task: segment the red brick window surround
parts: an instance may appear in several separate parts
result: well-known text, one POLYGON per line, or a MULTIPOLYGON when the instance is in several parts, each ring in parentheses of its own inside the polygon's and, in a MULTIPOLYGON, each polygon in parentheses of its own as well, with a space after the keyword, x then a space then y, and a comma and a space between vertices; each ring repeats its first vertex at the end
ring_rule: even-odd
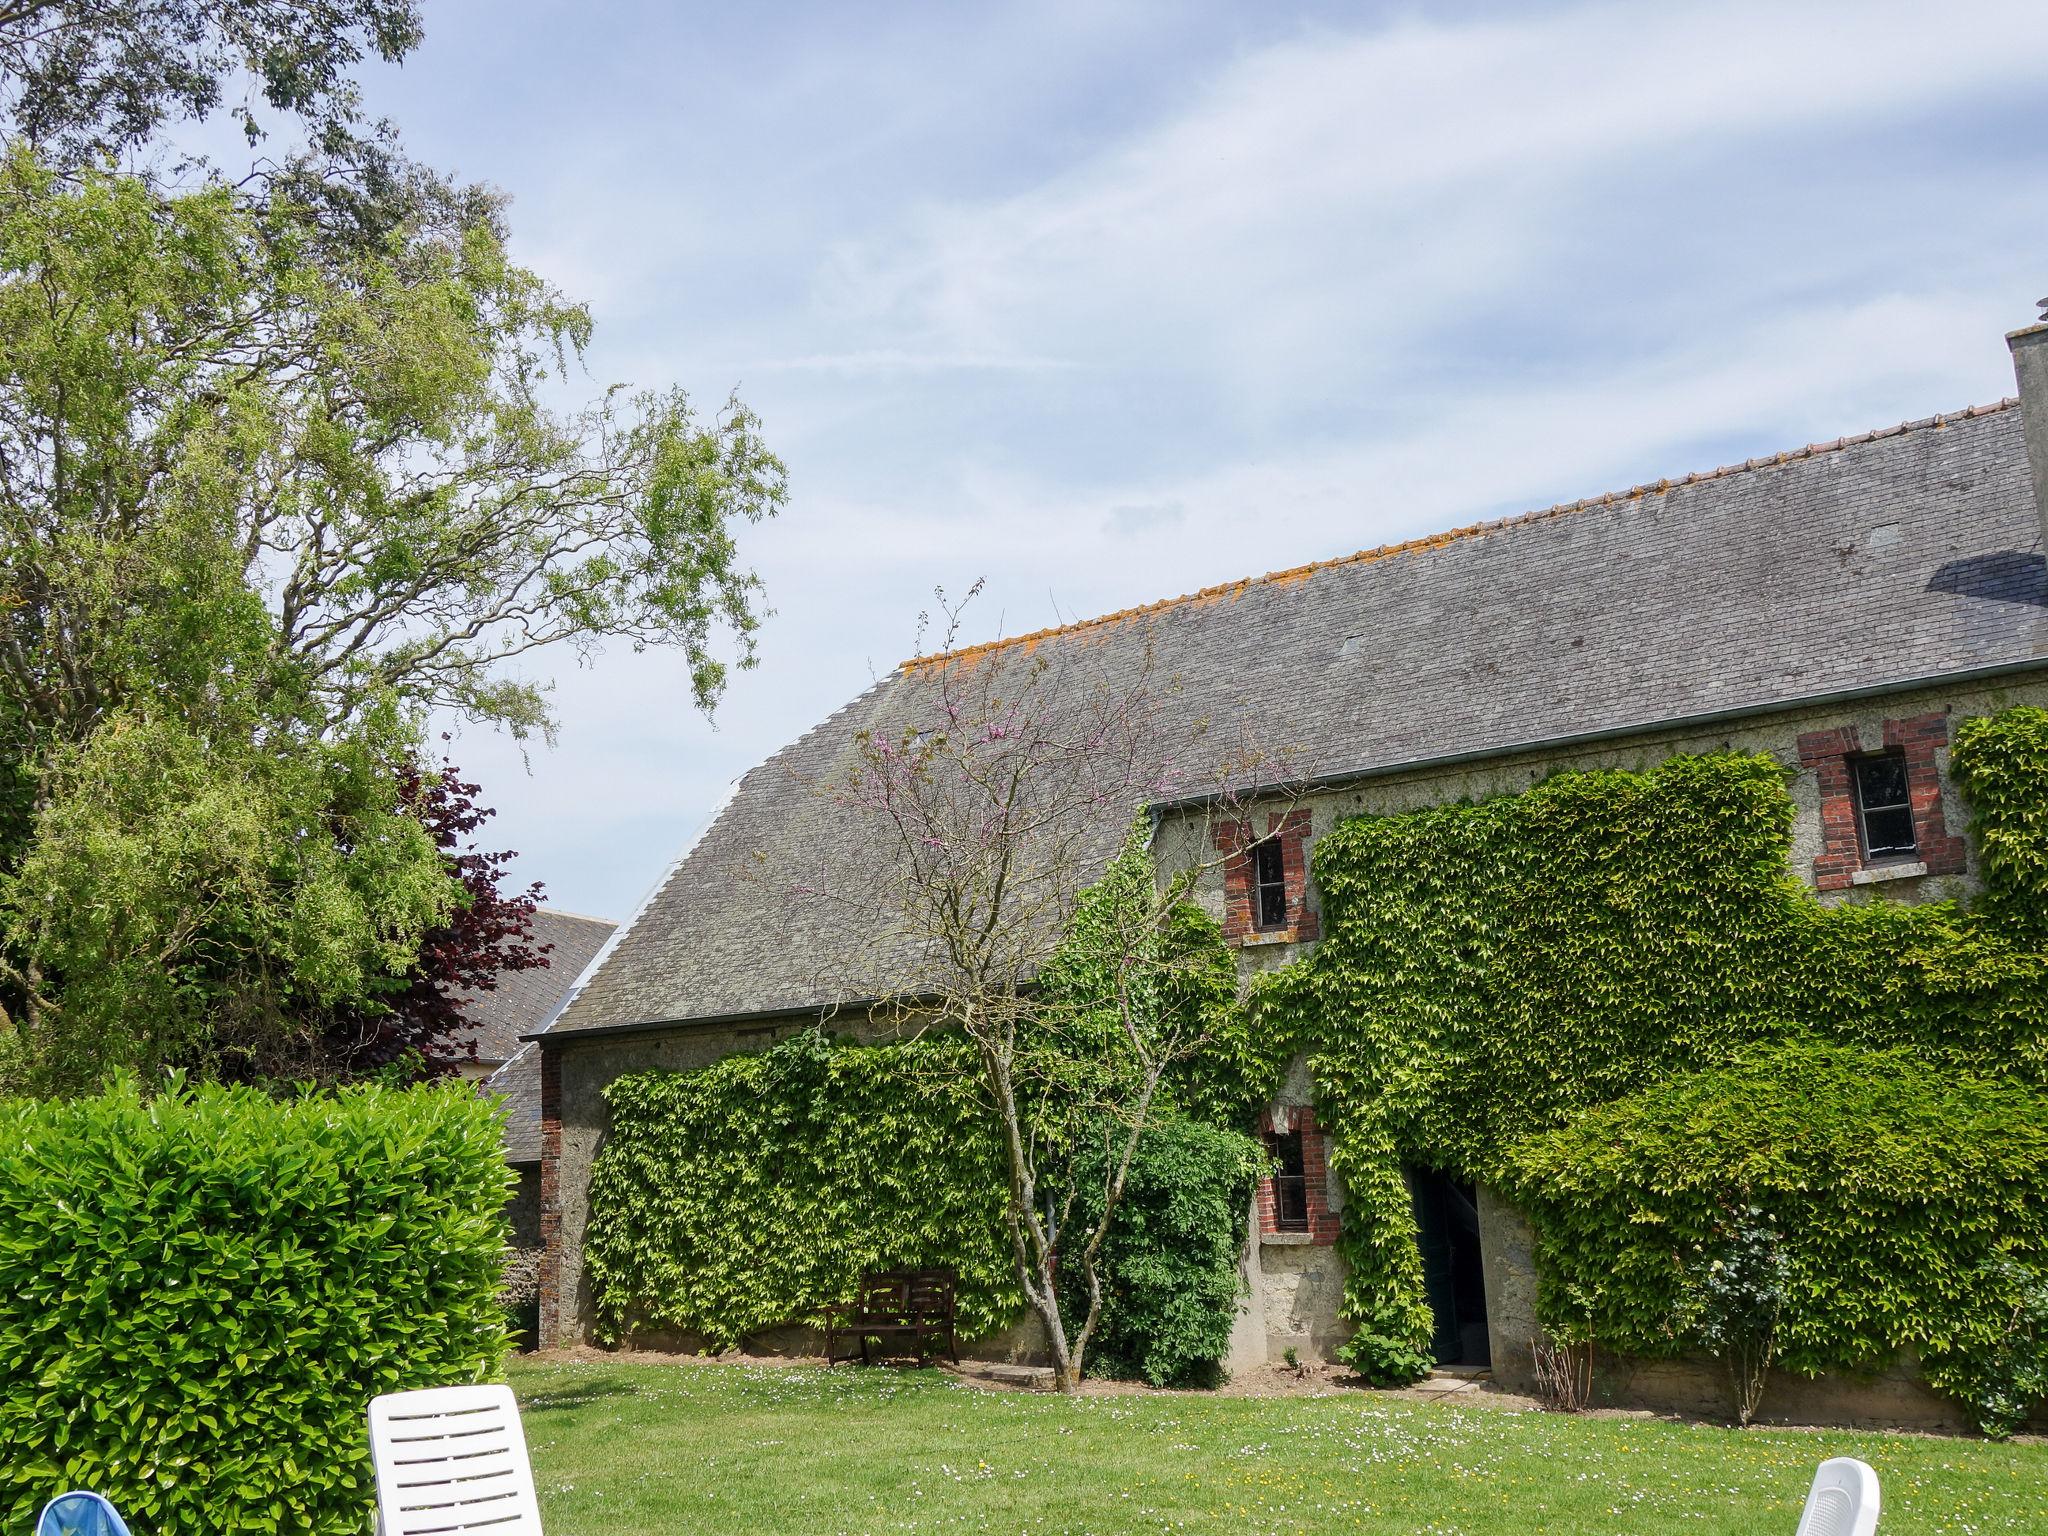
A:
POLYGON ((1814 861, 1814 885, 1821 891, 1839 890, 1861 883, 1888 866, 1918 862, 1932 875, 1961 874, 1966 864, 1965 843, 1946 829, 1937 753, 1950 739, 1946 712, 1936 712, 1884 721, 1882 751, 1896 754, 1904 761, 1916 848, 1911 855, 1873 858, 1865 851, 1856 788, 1856 760, 1869 754, 1855 725, 1803 733, 1798 738, 1799 761, 1817 775, 1821 803, 1822 851, 1814 861))
POLYGON ((1317 1129, 1312 1109, 1306 1106, 1285 1106, 1270 1111, 1265 1119, 1266 1143, 1282 1167, 1260 1181, 1257 1197, 1259 1231, 1262 1237, 1289 1237, 1318 1246, 1330 1246, 1336 1241, 1339 1219, 1329 1203, 1326 1137, 1317 1129), (1298 1146, 1299 1172, 1292 1171, 1294 1147, 1298 1146))
POLYGON ((1310 941, 1319 937, 1319 922, 1307 899, 1307 849, 1312 817, 1306 808, 1268 815, 1264 836, 1255 834, 1251 820, 1221 823, 1213 829, 1214 847, 1227 856, 1223 865, 1225 904, 1223 924, 1225 939, 1236 944, 1310 941), (1284 899, 1279 923, 1260 923, 1259 845, 1267 845, 1266 861, 1270 873, 1271 849, 1277 848, 1284 899))

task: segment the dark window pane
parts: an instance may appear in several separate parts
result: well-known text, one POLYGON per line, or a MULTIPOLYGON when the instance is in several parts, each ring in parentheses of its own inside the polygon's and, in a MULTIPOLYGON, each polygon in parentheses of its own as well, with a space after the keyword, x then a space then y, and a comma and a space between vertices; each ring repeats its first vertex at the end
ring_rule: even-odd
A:
POLYGON ((1906 766, 1902 757, 1888 756, 1860 759, 1856 764, 1859 795, 1866 811, 1887 807, 1907 805, 1909 801, 1906 766))
POLYGON ((1268 840, 1255 845, 1253 852, 1253 868, 1255 911, 1255 924, 1261 928, 1276 928, 1286 925, 1287 907, 1284 864, 1281 846, 1277 841, 1268 840))
POLYGON ((1298 1130, 1284 1133, 1268 1133, 1264 1142, 1278 1165, 1271 1180, 1274 1199, 1274 1226, 1280 1231, 1307 1231, 1308 1223, 1302 1137, 1298 1130))
POLYGON ((1268 1132, 1265 1138, 1267 1149, 1276 1161, 1278 1173, 1300 1176, 1304 1170, 1304 1161, 1302 1135, 1298 1130, 1281 1133, 1268 1132))
POLYGON ((1866 852, 1872 855, 1912 852, 1917 847, 1910 809, 1901 807, 1866 809, 1864 817, 1866 852))

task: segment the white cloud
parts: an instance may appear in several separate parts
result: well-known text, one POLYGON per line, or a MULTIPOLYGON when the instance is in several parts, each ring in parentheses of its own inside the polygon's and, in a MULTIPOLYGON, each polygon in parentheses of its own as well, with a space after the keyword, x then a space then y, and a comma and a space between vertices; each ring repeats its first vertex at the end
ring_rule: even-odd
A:
MULTIPOLYGON (((1175 366, 1227 380, 1238 408, 1277 411, 1363 369, 1387 376, 1411 340, 1447 318, 1529 302, 1531 268, 1543 268, 1580 221, 1603 217, 1600 193, 1620 169, 1698 153, 1767 155, 1770 136, 1906 113, 1950 95, 2033 78, 2032 50, 2013 46, 2040 17, 2033 6, 1859 6, 1606 7, 1503 24, 1444 26, 1410 22, 1364 36, 1318 34, 1256 52, 1190 94, 1180 112, 1021 194, 984 202, 937 203, 872 238, 839 245, 821 281, 815 321, 859 335, 913 337, 918 351, 1001 356, 1047 353, 1105 367, 1175 366)), ((1682 232, 1614 222, 1612 239, 1656 241, 1682 232)), ((1687 216, 1709 222, 1722 211, 1701 206, 1687 216)))

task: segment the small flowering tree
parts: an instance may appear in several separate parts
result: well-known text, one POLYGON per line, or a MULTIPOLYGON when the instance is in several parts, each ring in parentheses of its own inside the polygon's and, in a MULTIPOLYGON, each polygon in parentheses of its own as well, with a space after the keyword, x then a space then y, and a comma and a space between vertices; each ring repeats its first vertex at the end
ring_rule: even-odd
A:
POLYGON ((1193 819, 1239 818, 1249 785, 1269 804, 1279 761, 1184 715, 1175 681, 1159 676, 1150 647, 1066 645, 1056 666, 1040 647, 954 652, 961 608, 946 608, 946 648, 908 664, 909 713, 890 728, 859 732, 855 767, 826 791, 872 832, 858 865, 805 894, 829 898, 865 933, 886 930, 886 941, 840 945, 857 974, 838 977, 842 993, 881 997, 916 1029, 955 1028, 973 1044, 978 1077, 1007 1155, 1007 1223, 1022 1293, 1043 1326, 1058 1388, 1074 1392, 1103 1306, 1098 1263, 1142 1137, 1163 1111, 1175 1068, 1199 1054, 1235 1015, 1236 967, 1215 922, 1188 899, 1211 860, 1212 838, 1191 839, 1198 854, 1163 881, 1154 868, 1148 807, 1164 799, 1200 801, 1193 819), (1082 1154, 1103 1185, 1077 1205, 1082 1154))

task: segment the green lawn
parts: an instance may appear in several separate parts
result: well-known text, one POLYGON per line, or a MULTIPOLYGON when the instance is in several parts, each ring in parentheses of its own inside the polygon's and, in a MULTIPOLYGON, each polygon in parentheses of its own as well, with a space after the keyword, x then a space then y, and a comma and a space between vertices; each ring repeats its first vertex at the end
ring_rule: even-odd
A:
POLYGON ((973 1390, 937 1372, 512 1362, 508 1377, 522 1400, 545 1522, 552 1536, 775 1536, 779 1533, 990 1531, 1010 1536, 1161 1531, 1260 1533, 1363 1531, 1442 1536, 1659 1531, 1792 1535, 1812 1468, 1828 1454, 1857 1454, 1879 1470, 1886 1505, 1879 1534, 2048 1532, 2048 1447, 1841 1432, 1746 1432, 1634 1419, 1597 1419, 1393 1400, 1358 1391, 1322 1398, 1253 1399, 1192 1395, 1101 1396, 1074 1400, 973 1390))

